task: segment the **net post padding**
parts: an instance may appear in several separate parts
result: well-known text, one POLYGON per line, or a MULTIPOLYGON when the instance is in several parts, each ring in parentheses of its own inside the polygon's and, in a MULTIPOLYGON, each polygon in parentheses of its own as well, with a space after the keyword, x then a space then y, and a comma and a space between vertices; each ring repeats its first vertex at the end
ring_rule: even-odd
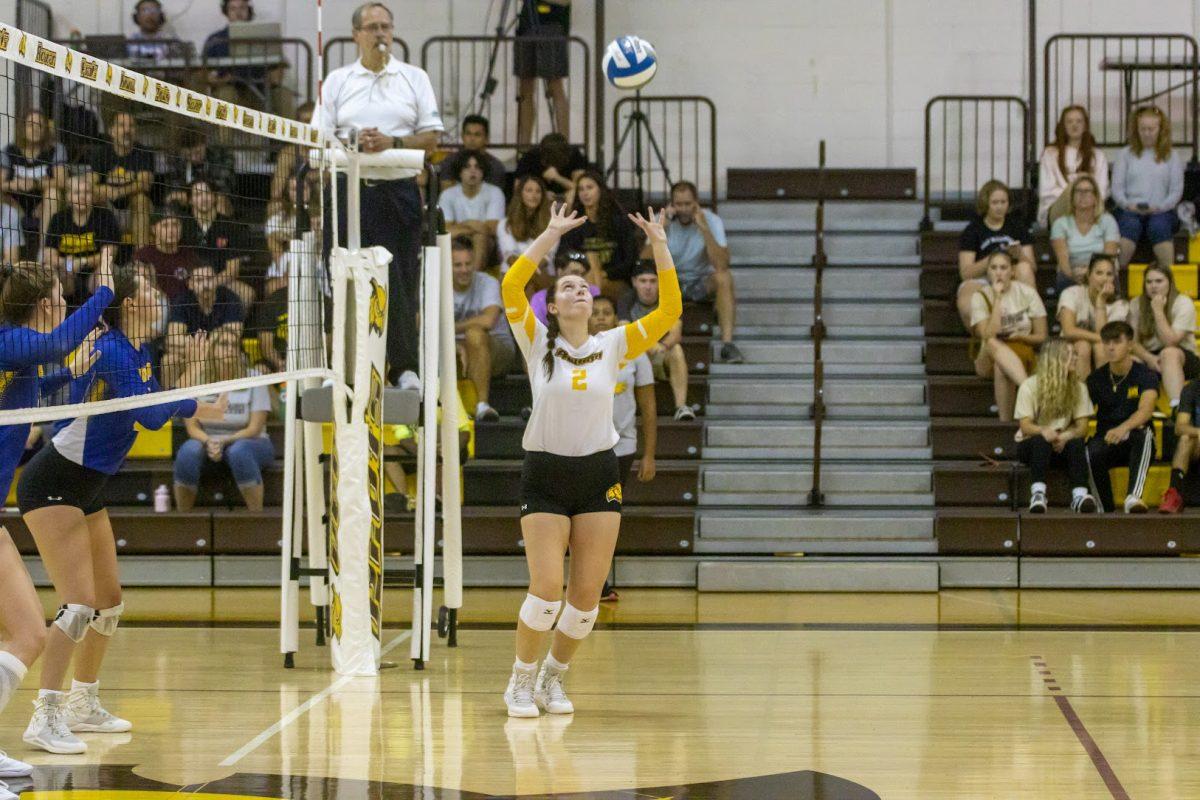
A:
POLYGON ((456 610, 462 608, 462 546, 461 483, 458 439, 459 409, 457 382, 457 361, 452 279, 451 238, 448 233, 438 236, 440 283, 440 314, 436 317, 439 321, 442 411, 440 434, 442 445, 442 493, 443 503, 442 536, 443 578, 444 583, 443 600, 447 609, 456 610))
MULTIPOLYGON (((429 659, 433 608, 433 581, 436 564, 435 554, 437 446, 440 359, 438 325, 432 321, 440 319, 441 261, 440 249, 436 246, 425 246, 422 251, 420 352, 419 356, 422 387, 421 431, 418 437, 416 517, 414 529, 414 557, 413 628, 410 656, 419 668, 429 659)), ((451 398, 444 398, 447 405, 451 398)))
POLYGON ((353 384, 340 391, 335 378, 333 398, 335 426, 332 465, 333 497, 330 515, 330 588, 332 632, 331 650, 334 669, 342 675, 376 676, 381 652, 383 567, 382 404, 390 253, 380 246, 357 251, 334 248, 330 259, 334 288, 352 301, 352 307, 344 306, 353 332, 352 341, 343 336, 334 340, 335 363, 345 363, 345 355, 337 351, 353 346, 353 384))

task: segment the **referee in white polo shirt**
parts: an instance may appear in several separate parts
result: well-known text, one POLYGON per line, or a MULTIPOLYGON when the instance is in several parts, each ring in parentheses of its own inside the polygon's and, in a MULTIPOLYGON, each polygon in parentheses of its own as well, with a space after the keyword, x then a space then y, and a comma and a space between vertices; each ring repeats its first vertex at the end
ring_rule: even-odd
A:
MULTIPOLYGON (((428 73, 389 55, 395 23, 391 11, 382 2, 368 2, 359 6, 352 14, 353 37, 359 49, 359 60, 331 72, 323 83, 319 123, 328 136, 339 128, 358 127, 360 151, 373 153, 395 148, 432 150, 444 129, 428 73)), ((388 380, 407 388, 417 388, 418 345, 417 324, 422 207, 417 180, 364 181, 361 191, 361 243, 363 247, 381 245, 392 253, 388 323, 388 380)), ((339 230, 344 237, 346 226, 345 185, 339 183, 339 230)))

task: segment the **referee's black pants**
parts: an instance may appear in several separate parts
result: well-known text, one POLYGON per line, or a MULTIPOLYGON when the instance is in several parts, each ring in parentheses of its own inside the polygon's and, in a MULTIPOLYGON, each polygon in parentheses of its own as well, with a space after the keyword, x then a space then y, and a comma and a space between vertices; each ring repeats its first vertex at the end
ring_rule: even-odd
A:
POLYGON ((1146 477, 1154 455, 1155 448, 1153 428, 1148 426, 1131 431, 1126 440, 1114 445, 1107 444, 1102 435, 1097 435, 1088 440, 1085 450, 1093 486, 1102 511, 1116 510, 1109 473, 1110 468, 1127 465, 1129 473, 1127 495, 1141 498, 1145 488, 1146 477))
MULTIPOLYGON (((388 381, 393 384, 404 370, 417 371, 419 362, 419 342, 417 318, 419 312, 420 254, 422 231, 421 195, 415 179, 383 181, 363 181, 360 195, 361 246, 382 246, 392 254, 389 270, 389 293, 387 339, 388 381)), ((346 176, 338 175, 338 214, 339 246, 346 246, 346 176)))

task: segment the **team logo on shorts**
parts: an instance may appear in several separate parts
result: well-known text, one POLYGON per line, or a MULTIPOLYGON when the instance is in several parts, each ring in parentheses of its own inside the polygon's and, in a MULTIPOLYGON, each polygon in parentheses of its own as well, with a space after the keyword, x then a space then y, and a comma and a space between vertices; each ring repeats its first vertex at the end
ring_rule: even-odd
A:
POLYGON ((615 502, 619 504, 622 503, 622 487, 619 482, 608 489, 606 493, 606 502, 615 502))

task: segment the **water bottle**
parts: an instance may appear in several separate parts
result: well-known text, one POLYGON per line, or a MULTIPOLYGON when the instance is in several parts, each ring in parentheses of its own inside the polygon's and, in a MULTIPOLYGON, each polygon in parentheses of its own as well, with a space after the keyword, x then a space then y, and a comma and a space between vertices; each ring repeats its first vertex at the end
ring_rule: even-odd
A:
POLYGON ((154 496, 154 508, 157 513, 164 513, 170 511, 171 504, 170 491, 165 484, 161 484, 155 491, 154 496))

